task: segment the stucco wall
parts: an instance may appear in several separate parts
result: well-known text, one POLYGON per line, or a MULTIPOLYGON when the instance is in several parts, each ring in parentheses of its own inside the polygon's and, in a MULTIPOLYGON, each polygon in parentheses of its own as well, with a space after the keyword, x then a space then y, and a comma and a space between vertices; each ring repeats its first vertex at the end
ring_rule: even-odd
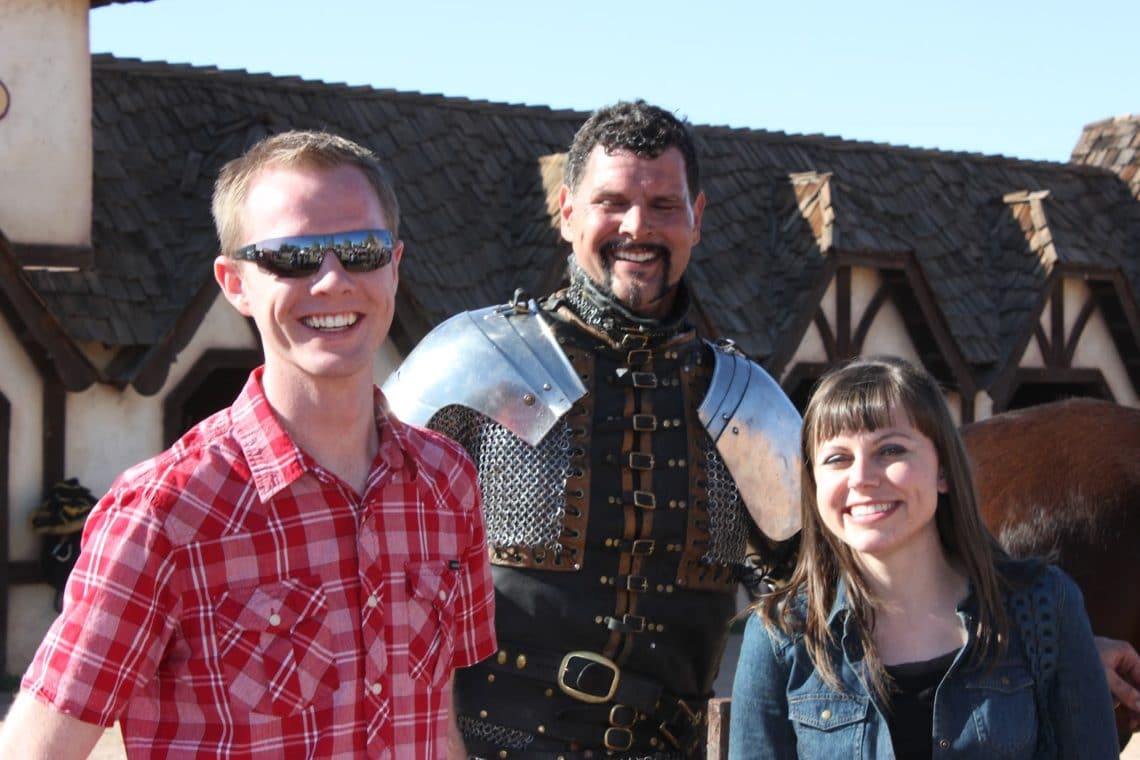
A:
POLYGON ((92 186, 91 93, 88 36, 89 0, 3 0, 0 4, 0 79, 9 94, 8 112, 0 121, 0 226, 11 241, 29 243, 88 244, 90 235, 92 186))

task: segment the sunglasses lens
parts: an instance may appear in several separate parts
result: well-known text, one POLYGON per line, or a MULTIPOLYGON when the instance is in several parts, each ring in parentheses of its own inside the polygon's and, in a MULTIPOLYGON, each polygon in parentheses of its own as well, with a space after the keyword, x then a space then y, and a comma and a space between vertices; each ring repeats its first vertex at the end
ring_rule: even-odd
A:
POLYGON ((251 245, 238 250, 235 254, 238 259, 254 261, 266 270, 279 277, 294 278, 309 276, 319 271, 325 255, 331 253, 336 256, 345 270, 352 273, 362 273, 374 271, 388 264, 392 256, 392 236, 387 230, 377 229, 343 233, 327 236, 309 236, 275 239, 251 245))

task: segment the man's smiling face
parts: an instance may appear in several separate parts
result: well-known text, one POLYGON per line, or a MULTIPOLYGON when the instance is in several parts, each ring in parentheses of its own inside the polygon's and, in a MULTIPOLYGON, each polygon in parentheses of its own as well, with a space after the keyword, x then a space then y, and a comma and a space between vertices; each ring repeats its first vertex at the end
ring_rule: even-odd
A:
POLYGON ((691 199, 687 185, 684 158, 679 150, 672 146, 653 159, 620 149, 609 152, 599 144, 591 153, 576 189, 563 187, 560 195, 562 236, 571 243, 577 263, 594 282, 637 315, 654 318, 666 317, 673 305, 679 281, 689 263, 693 246, 699 241, 701 216, 705 202, 703 192, 691 199))

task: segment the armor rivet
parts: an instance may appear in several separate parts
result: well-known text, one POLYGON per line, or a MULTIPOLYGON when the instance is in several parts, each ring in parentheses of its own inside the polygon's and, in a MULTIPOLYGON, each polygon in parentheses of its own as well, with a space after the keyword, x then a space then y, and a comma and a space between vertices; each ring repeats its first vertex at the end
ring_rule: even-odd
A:
POLYGON ((516 658, 516 667, 519 669, 525 669, 527 665, 527 659, 525 655, 521 654, 516 658))
POLYGON ((543 385, 543 389, 548 391, 552 389, 552 387, 550 383, 544 383, 543 385))
POLYGON ((536 399, 534 395, 528 392, 523 395, 523 401, 525 405, 531 406, 535 404, 536 399))
POLYGON ((486 710, 480 710, 479 712, 480 718, 484 719, 488 717, 488 714, 486 710))
POLYGON ((491 673, 493 674, 488 674, 487 679, 488 683, 494 683, 496 679, 495 674, 491 673))
POLYGON ((506 650, 500 650, 497 654, 496 660, 498 664, 502 665, 506 664, 508 656, 506 650))

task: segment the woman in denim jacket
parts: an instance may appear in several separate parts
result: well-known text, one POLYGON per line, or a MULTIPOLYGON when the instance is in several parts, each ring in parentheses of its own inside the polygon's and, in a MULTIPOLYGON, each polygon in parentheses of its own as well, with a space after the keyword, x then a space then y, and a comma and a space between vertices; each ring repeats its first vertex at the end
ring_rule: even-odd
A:
POLYGON ((763 599, 748 619, 734 683, 730 732, 730 758, 907 758, 1096 758, 1116 758, 1118 750, 1110 696, 1078 587, 1054 566, 1010 560, 982 524, 967 455, 936 381, 900 358, 883 357, 848 362, 822 378, 805 414, 803 429, 802 547, 798 566, 787 586, 763 599))

